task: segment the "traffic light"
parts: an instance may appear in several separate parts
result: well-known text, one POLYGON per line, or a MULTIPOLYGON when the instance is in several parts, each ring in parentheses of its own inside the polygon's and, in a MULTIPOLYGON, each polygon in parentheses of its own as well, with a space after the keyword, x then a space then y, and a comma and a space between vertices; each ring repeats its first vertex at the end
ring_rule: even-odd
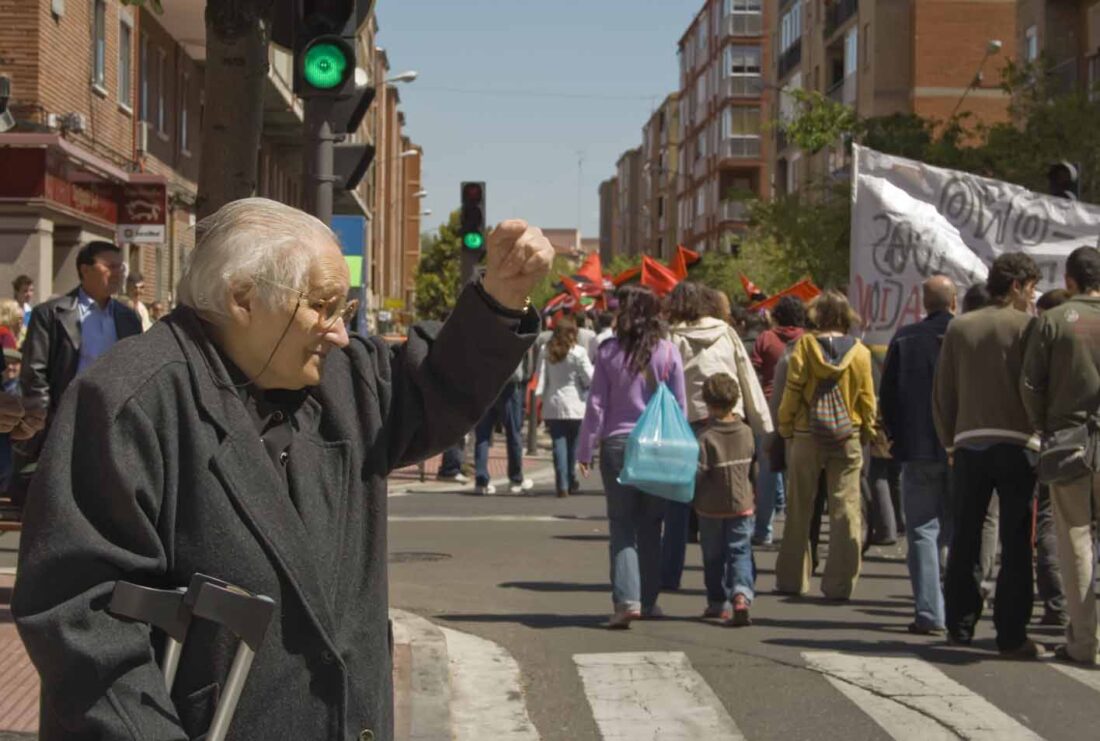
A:
MULTIPOLYGON (((301 98, 349 96, 353 91, 356 65, 356 31, 369 14, 374 0, 292 0, 296 8, 291 26, 294 57, 293 91, 301 98)), ((276 28, 282 36, 286 22, 276 19, 276 28)))
POLYGON ((485 244, 486 234, 485 182, 462 182, 461 187, 461 220, 460 235, 463 248, 467 250, 476 251, 482 250, 485 244))

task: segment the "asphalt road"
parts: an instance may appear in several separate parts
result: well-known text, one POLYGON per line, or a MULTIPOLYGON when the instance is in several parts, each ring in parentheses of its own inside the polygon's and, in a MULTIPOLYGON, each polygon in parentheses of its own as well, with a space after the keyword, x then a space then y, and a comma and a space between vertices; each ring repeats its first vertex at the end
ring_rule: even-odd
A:
MULTIPOLYGON (((870 679, 871 695, 911 692, 892 689, 895 680, 920 669, 948 688, 937 701, 958 711, 959 725, 932 711, 941 738, 1040 738, 1078 741, 1099 738, 1096 705, 1100 671, 1077 680, 1047 665, 1006 661, 996 656, 991 622, 985 617, 972 648, 947 647, 941 639, 912 636, 905 629, 912 618, 910 590, 904 559, 904 545, 870 550, 854 600, 845 604, 828 604, 814 593, 803 599, 773 596, 775 552, 758 550, 758 597, 753 607, 753 627, 730 629, 699 620, 705 601, 698 547, 690 544, 683 590, 660 596, 667 619, 635 623, 629 631, 608 631, 602 626, 610 610, 604 497, 594 490, 560 501, 544 487, 529 496, 477 497, 455 492, 411 494, 390 498, 391 605, 424 616, 436 624, 480 636, 504 647, 519 663, 530 717, 543 739, 603 739, 578 668, 578 655, 636 652, 683 652, 747 739, 875 739, 931 737, 903 713, 875 721, 872 695, 861 699, 852 685, 816 667, 814 655, 885 670, 888 674, 870 679), (1008 732, 984 725, 987 710, 1020 727, 1008 732), (950 695, 955 692, 969 695, 964 701, 950 695)), ((1049 643, 1060 642, 1060 629, 1035 627, 1033 636, 1049 643)))

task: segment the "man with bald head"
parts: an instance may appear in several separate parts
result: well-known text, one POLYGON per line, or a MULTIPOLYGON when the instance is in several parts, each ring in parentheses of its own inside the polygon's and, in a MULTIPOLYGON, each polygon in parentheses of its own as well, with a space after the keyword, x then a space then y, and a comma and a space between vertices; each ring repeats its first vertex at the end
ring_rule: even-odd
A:
POLYGON ((932 411, 933 380, 944 334, 957 308, 957 289, 951 279, 943 275, 933 275, 923 283, 923 301, 926 317, 922 321, 899 329, 889 346, 881 384, 881 406, 885 427, 892 444, 892 456, 902 464, 902 489, 909 546, 907 559, 915 602, 915 621, 909 625, 910 632, 927 635, 943 635, 945 622, 943 593, 940 582, 940 546, 950 541, 950 478, 946 452, 937 438, 932 411))

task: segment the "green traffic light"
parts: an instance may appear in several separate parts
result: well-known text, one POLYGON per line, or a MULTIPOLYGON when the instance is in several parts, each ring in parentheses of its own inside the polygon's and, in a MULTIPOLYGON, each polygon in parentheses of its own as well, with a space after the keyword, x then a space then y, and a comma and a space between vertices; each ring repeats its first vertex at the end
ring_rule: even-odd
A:
POLYGON ((474 250, 481 249, 484 244, 484 238, 482 234, 475 232, 464 234, 463 243, 466 248, 474 250))
POLYGON ((306 82, 314 88, 325 90, 333 89, 343 84, 346 79, 349 63, 345 49, 335 43, 321 42, 313 45, 306 50, 303 62, 303 75, 306 82))

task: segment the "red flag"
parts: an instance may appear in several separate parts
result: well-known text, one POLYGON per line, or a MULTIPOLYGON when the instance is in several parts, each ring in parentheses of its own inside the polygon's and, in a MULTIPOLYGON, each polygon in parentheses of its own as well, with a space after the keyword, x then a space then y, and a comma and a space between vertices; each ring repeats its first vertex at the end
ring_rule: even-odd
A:
POLYGON ((748 308, 752 311, 767 310, 772 309, 781 298, 789 295, 794 296, 807 303, 818 296, 821 292, 819 288, 809 279, 805 279, 797 283, 763 301, 755 303, 748 308))
POLYGON ((599 253, 595 252, 587 257, 581 267, 573 276, 587 281, 598 286, 602 286, 603 280, 602 267, 599 253))
POLYGON ((673 272, 682 280, 686 279, 688 275, 688 266, 697 262, 701 259, 700 254, 679 245, 675 254, 670 261, 669 266, 673 272))
POLYGON ((749 299, 751 300, 756 296, 764 293, 754 284, 750 281, 746 275, 742 273, 740 276, 740 280, 744 291, 749 299))
POLYGON ((641 266, 629 268, 613 278, 613 284, 617 287, 622 285, 638 277, 641 273, 641 266))
POLYGON ((670 292, 682 280, 672 270, 649 256, 644 256, 641 271, 641 284, 650 288, 659 296, 663 296, 670 292))
POLYGON ((577 282, 565 275, 561 276, 561 281, 567 292, 572 297, 575 305, 580 305, 580 291, 577 282))

